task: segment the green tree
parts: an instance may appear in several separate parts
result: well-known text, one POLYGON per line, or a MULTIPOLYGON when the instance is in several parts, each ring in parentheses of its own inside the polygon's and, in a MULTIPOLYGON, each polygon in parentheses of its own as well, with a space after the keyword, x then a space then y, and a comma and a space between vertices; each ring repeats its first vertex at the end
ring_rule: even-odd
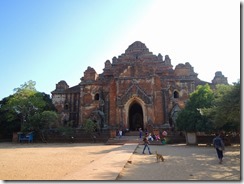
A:
POLYGON ((35 131, 40 137, 43 142, 47 142, 45 136, 45 130, 50 129, 48 128, 56 127, 57 125, 58 120, 58 116, 56 112, 54 111, 42 111, 44 112, 36 113, 30 117, 28 122, 27 122, 23 128, 23 131, 35 131))
POLYGON ((179 112, 176 121, 177 130, 189 132, 206 131, 210 130, 212 126, 211 124, 206 117, 202 115, 201 109, 203 108, 210 107, 214 97, 213 92, 208 84, 207 84, 203 86, 201 85, 197 86, 197 88, 194 92, 190 94, 190 97, 186 104, 186 108, 179 112))
POLYGON ((9 110, 12 111, 12 115, 17 117, 19 118, 21 122, 21 126, 25 126, 24 125, 28 120, 29 117, 33 115, 37 112, 43 109, 45 105, 45 101, 43 100, 42 99, 40 95, 37 95, 38 92, 36 90, 34 86, 35 86, 35 82, 33 81, 29 81, 23 85, 20 86, 22 87, 16 88, 14 89, 15 93, 8 101, 7 104, 9 110))
POLYGON ((54 107, 50 98, 47 94, 39 92, 35 89, 35 82, 31 80, 17 88, 14 89, 15 93, 11 96, 7 97, 0 101, 0 128, 1 128, 0 132, 4 131, 4 136, 10 137, 12 134, 12 132, 23 130, 27 130, 27 126, 30 126, 30 122, 33 121, 33 115, 36 119, 39 113, 39 115, 44 111, 55 111, 55 107, 54 107))
POLYGON ((95 131, 97 127, 96 123, 94 122, 90 119, 86 119, 85 123, 84 123, 83 127, 86 133, 89 134, 92 139, 94 139, 94 135, 96 138, 95 134, 95 131))
POLYGON ((240 129, 240 83, 239 81, 233 85, 217 85, 217 87, 215 91, 214 99, 212 107, 203 109, 203 113, 212 121, 213 125, 216 130, 235 131, 239 131, 240 129))
POLYGON ((5 139, 11 139, 12 137, 12 133, 15 132, 19 131, 21 126, 20 121, 16 116, 15 117, 9 109, 8 111, 7 104, 8 100, 13 96, 8 96, 10 97, 3 98, 0 102, 0 138, 5 139))

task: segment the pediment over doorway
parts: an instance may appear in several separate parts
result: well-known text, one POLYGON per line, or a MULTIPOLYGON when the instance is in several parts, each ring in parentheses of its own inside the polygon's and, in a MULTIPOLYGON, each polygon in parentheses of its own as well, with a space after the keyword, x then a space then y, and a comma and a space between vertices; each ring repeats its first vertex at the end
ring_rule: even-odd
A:
POLYGON ((140 88, 138 84, 133 83, 128 89, 125 94, 120 97, 117 97, 117 101, 118 105, 125 105, 125 104, 129 99, 134 97, 138 97, 143 100, 145 104, 152 104, 152 97, 146 94, 144 90, 140 88))

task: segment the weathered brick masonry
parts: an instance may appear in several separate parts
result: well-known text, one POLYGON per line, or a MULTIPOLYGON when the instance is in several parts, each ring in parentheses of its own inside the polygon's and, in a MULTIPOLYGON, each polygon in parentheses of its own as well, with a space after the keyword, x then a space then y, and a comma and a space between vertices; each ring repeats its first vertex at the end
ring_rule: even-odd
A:
MULTIPOLYGON (((63 80, 56 84, 56 88, 52 93, 52 100, 58 111, 62 116, 62 123, 72 122, 73 127, 81 127, 85 120, 90 118, 97 122, 99 128, 104 129, 121 128, 131 130, 138 130, 138 128, 157 129, 170 128, 174 128, 177 112, 184 108, 186 100, 189 98, 189 94, 195 90, 196 86, 208 83, 199 79, 192 66, 188 62, 184 64, 178 64, 174 70, 171 64, 171 60, 167 54, 164 58, 161 54, 155 55, 140 41, 136 41, 127 48, 124 53, 118 57, 112 57, 112 62, 108 60, 105 62, 105 66, 102 74, 97 74, 95 70, 89 66, 81 79, 81 82, 75 86, 71 87, 63 80)), ((221 72, 216 72, 213 80, 209 85, 213 87, 217 84, 228 84, 227 79, 221 72)))

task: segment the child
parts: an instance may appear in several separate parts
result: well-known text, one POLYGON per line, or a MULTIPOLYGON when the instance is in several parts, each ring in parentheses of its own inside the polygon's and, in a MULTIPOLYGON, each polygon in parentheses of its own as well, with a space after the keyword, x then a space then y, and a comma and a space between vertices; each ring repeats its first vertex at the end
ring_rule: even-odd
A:
POLYGON ((157 134, 155 137, 158 142, 160 140, 160 136, 157 134))
POLYGON ((151 137, 151 133, 149 133, 148 139, 149 141, 153 141, 154 140, 152 136, 151 137))

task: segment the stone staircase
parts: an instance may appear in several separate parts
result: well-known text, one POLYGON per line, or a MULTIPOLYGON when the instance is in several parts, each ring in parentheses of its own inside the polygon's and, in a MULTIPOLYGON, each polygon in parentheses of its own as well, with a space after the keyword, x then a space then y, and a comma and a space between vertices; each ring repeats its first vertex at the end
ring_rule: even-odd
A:
POLYGON ((139 136, 139 132, 137 131, 128 131, 130 132, 125 132, 121 138, 119 138, 119 136, 114 137, 116 138, 109 138, 107 142, 106 143, 106 144, 111 145, 123 145, 127 143, 134 143, 141 144, 143 143, 142 139, 140 140, 139 136))
MULTIPOLYGON (((120 139, 119 136, 117 136, 114 138, 109 138, 105 144, 112 145, 121 145, 128 144, 132 143, 143 144, 142 138, 140 140, 139 136, 139 132, 137 131, 132 131, 128 132, 125 132, 125 133, 120 139)), ((182 136, 176 135, 170 132, 168 132, 168 134, 166 138, 166 144, 178 144, 185 143, 186 141, 184 136, 182 136)), ((153 145, 162 145, 162 143, 163 142, 154 140, 155 141, 150 141, 150 144, 153 145)), ((145 135, 143 133, 142 137, 145 135)))
POLYGON ((139 138, 139 136, 132 136, 124 135, 124 137, 123 135, 120 139, 119 136, 116 136, 116 138, 109 138, 107 142, 105 143, 108 145, 123 145, 127 143, 134 143, 141 144, 143 143, 142 139, 139 138))
MULTIPOLYGON (((143 139, 142 141, 143 135, 141 139, 139 137, 139 132, 137 131, 129 131, 131 132, 126 132, 120 139, 119 136, 117 136, 114 138, 109 138, 107 142, 104 144, 111 145, 122 145, 126 144, 131 143, 143 144, 143 139)), ((162 145, 161 141, 159 141, 153 140, 155 141, 151 141, 150 144, 155 145, 162 145)))
POLYGON ((130 132, 126 132, 125 131, 124 136, 137 136, 139 139, 139 131, 128 131, 130 132))

